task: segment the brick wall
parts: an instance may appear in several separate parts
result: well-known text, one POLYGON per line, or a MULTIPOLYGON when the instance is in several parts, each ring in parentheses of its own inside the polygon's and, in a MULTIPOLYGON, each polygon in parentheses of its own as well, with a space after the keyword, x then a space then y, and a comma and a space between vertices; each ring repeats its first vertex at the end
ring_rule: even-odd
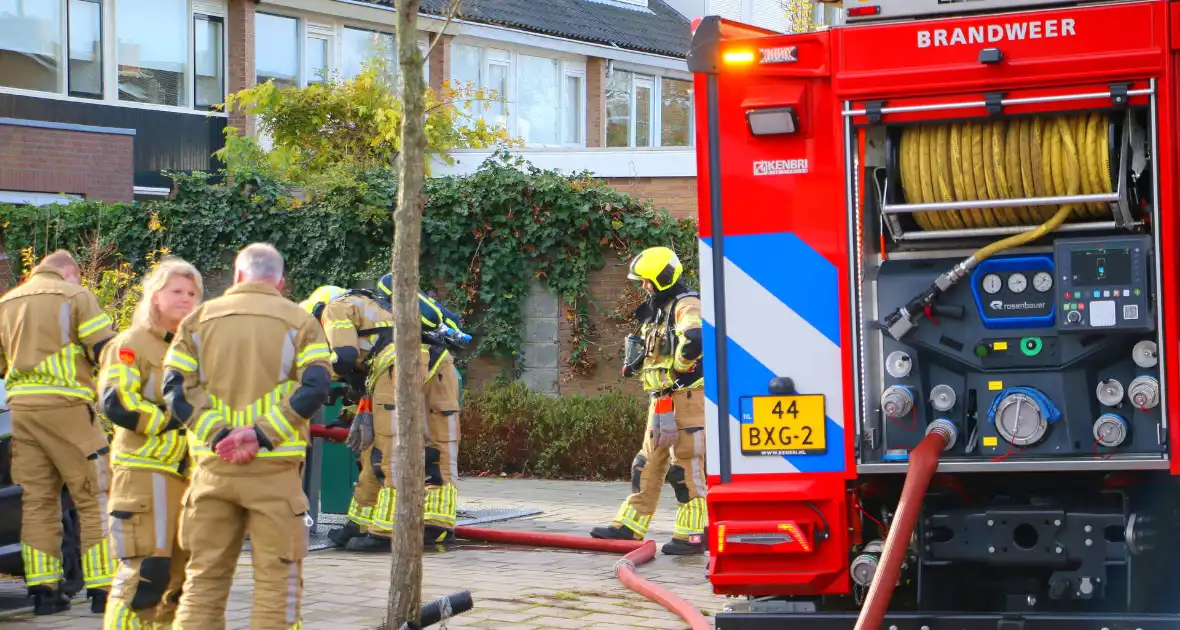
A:
POLYGON ((587 93, 586 122, 586 147, 604 147, 606 142, 606 131, 604 122, 606 110, 606 93, 605 89, 606 73, 606 60, 602 58, 590 57, 587 61, 587 68, 586 89, 587 93))
POLYGON ((0 252, 0 294, 13 286, 17 280, 14 276, 6 255, 0 252))
POLYGON ((695 177, 638 177, 636 178, 607 178, 603 180, 616 189, 637 197, 651 200, 656 206, 665 208, 678 218, 695 217, 698 210, 698 200, 697 181, 695 177))
MULTIPOLYGON (((234 93, 253 85, 255 80, 254 47, 254 20, 256 0, 229 0, 227 8, 227 21, 229 49, 229 61, 228 92, 234 93)), ((254 120, 236 111, 230 113, 228 124, 238 128, 243 135, 254 135, 254 120)))
POLYGON ((26 192, 79 194, 86 198, 114 202, 130 202, 133 198, 133 135, 0 124, 0 190, 26 192))
POLYGON ((443 83, 450 80, 450 42, 455 38, 451 35, 445 35, 440 33, 432 35, 430 40, 433 47, 427 60, 430 81, 428 86, 437 91, 441 89, 443 83), (434 42, 442 38, 436 43, 434 42))

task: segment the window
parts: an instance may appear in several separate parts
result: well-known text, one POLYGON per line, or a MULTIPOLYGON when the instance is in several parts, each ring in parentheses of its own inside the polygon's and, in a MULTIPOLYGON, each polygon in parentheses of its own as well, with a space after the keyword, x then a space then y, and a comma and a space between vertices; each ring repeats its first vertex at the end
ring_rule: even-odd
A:
POLYGON ((256 12, 255 21, 255 57, 256 83, 261 84, 272 79, 276 87, 287 88, 299 87, 299 20, 292 18, 256 12))
POLYGON ((691 146, 691 82, 667 77, 657 78, 617 69, 610 72, 606 82, 607 147, 624 147, 691 146))
POLYGON ((0 86, 51 92, 60 92, 62 53, 62 26, 61 3, 55 0, 0 0, 0 86))
POLYGON ((350 27, 344 27, 343 32, 343 64, 342 73, 345 78, 353 78, 362 72, 364 63, 376 56, 383 57, 385 65, 385 78, 391 81, 396 75, 396 56, 395 37, 390 34, 350 27))
POLYGON ((194 36, 195 82, 196 108, 209 109, 213 106, 225 102, 223 72, 224 64, 222 48, 223 34, 223 23, 221 18, 199 15, 194 15, 194 36))
POLYGON ((661 78, 660 145, 667 147, 675 146, 680 147, 691 146, 692 118, 691 112, 692 98, 692 83, 688 81, 666 78, 661 78))
POLYGON ((326 38, 310 36, 306 39, 305 51, 306 55, 306 84, 322 83, 329 72, 328 56, 329 52, 329 43, 326 38))
POLYGON ((582 144, 582 125, 584 118, 583 112, 585 100, 582 88, 582 77, 567 75, 565 79, 563 123, 563 144, 572 145, 582 144))
POLYGON ((104 101, 205 109, 224 100, 226 73, 225 27, 218 1, 181 0, 0 0, 0 88, 13 88, 104 101))
POLYGON ((188 71, 188 0, 120 0, 116 5, 116 16, 118 79, 118 99, 123 101, 178 106, 186 105, 188 100, 185 77, 188 71))
POLYGON ((102 98, 102 12, 98 0, 68 0, 68 40, 69 44, 68 83, 68 91, 69 95, 91 98, 102 98))
POLYGON ((469 115, 483 120, 489 125, 506 127, 512 135, 519 136, 527 145, 558 146, 584 146, 585 90, 585 69, 578 63, 498 49, 458 43, 452 45, 450 81, 458 86, 471 84, 478 88, 495 91, 504 102, 490 101, 466 104, 469 115))
POLYGON ((518 120, 518 132, 527 144, 558 144, 558 61, 519 54, 519 92, 517 100, 518 120))
POLYGON ((609 73, 606 83, 607 147, 625 147, 632 146, 632 129, 631 98, 633 78, 633 74, 625 71, 616 70, 609 73))

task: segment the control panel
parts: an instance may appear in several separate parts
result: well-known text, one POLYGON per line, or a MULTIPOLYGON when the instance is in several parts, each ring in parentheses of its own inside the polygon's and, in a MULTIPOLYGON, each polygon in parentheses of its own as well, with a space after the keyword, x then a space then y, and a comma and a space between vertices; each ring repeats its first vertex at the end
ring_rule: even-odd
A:
POLYGON ((991 329, 1004 329, 1049 327, 1053 325, 1055 311, 1054 288, 1054 262, 1052 257, 1043 255, 988 259, 978 265, 972 275, 972 287, 975 303, 985 327, 991 329))
POLYGON ((1060 332, 1084 332, 1107 329, 1129 330, 1154 330, 1154 319, 1149 311, 1150 277, 1148 270, 1151 247, 1150 236, 1143 236, 1060 240, 1055 245, 1054 252, 1059 276, 1058 293, 1062 307, 1058 313, 1056 324, 1060 332))
MULTIPOLYGON (((1066 460, 1079 471, 1112 457, 1157 457, 1167 451, 1163 428, 1156 303, 1152 300, 1153 244, 1150 236, 1057 238, 1050 253, 1002 255, 981 262, 970 276, 943 293, 925 319, 900 341, 884 333, 869 341, 877 370, 867 383, 872 411, 862 432, 861 465, 903 462, 926 434, 936 430, 951 437, 941 462, 946 465, 1020 461, 1033 468, 1046 459, 1066 460)), ((933 270, 951 268, 959 259, 914 259, 883 260, 874 284, 875 312, 890 312, 905 305, 905 300, 929 286, 933 270)))

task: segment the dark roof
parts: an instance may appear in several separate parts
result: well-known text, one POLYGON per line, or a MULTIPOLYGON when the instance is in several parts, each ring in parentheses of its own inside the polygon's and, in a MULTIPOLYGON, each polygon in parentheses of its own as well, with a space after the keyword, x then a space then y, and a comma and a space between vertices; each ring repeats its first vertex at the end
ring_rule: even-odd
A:
MULTIPOLYGON (((662 0, 648 0, 648 9, 626 7, 608 0, 463 0, 457 18, 467 21, 493 24, 571 39, 617 46, 621 48, 684 58, 687 54, 691 36, 690 21, 662 0)), ((445 16, 451 0, 421 0, 421 14, 445 16)), ((394 6, 393 0, 365 0, 377 4, 394 6)))

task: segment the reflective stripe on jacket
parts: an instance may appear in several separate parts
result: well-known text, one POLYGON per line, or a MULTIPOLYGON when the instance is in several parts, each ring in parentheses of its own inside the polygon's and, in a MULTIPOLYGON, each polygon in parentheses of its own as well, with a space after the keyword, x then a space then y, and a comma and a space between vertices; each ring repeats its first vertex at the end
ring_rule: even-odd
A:
POLYGON ((204 303, 182 323, 165 358, 165 395, 170 411, 188 427, 188 444, 198 464, 231 474, 240 473, 243 466, 220 461, 213 451, 213 443, 234 427, 255 426, 266 443, 250 466, 274 459, 302 461, 309 441, 308 422, 328 399, 330 354, 324 331, 311 315, 265 283, 247 282, 234 285, 222 296, 204 303))
POLYGON ((52 268, 38 266, 24 283, 0 297, 0 375, 5 376, 8 401, 12 407, 40 408, 95 401, 94 374, 98 356, 106 342, 115 336, 111 319, 101 309, 94 295, 83 287, 66 281, 61 274, 52 268))
POLYGON ((186 469, 182 465, 188 454, 184 431, 171 421, 163 399, 163 363, 173 335, 164 331, 141 326, 133 326, 115 337, 104 349, 101 357, 98 388, 100 409, 114 427, 112 464, 129 468, 144 469, 180 474, 186 469))

